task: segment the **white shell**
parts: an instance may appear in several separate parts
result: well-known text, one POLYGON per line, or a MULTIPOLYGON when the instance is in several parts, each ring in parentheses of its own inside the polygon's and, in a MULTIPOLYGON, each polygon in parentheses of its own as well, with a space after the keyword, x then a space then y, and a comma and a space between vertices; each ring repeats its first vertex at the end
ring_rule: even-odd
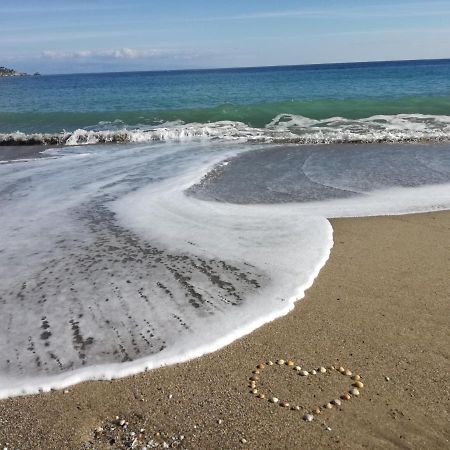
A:
POLYGON ((352 388, 349 392, 350 392, 350 394, 354 396, 358 396, 360 395, 360 391, 356 388, 352 388))
POLYGON ((327 371, 325 367, 320 367, 319 369, 320 373, 326 373, 326 371, 327 371))
POLYGON ((272 397, 268 400, 273 403, 278 403, 279 399, 276 397, 272 397))
POLYGON ((311 374, 315 375, 316 374, 317 374, 316 370, 313 369, 311 372, 311 374))
POLYGON ((285 363, 286 362, 282 359, 279 359, 277 362, 278 365, 284 365, 285 363))
POLYGON ((307 414, 302 418, 306 421, 309 422, 313 421, 314 417, 312 414, 307 414))
POLYGON ((301 371, 302 370, 300 366, 296 366, 295 369, 297 371, 301 371))

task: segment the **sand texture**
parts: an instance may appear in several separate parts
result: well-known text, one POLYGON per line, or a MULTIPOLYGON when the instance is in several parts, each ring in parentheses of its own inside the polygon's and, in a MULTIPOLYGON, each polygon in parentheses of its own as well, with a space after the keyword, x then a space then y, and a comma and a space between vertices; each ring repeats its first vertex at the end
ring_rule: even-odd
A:
POLYGON ((290 314, 259 329, 250 335, 215 353, 190 362, 115 381, 90 382, 71 387, 66 394, 60 391, 34 396, 9 399, 0 402, 0 448, 8 443, 8 449, 49 449, 128 448, 121 444, 120 425, 110 425, 116 415, 129 422, 128 431, 146 429, 142 441, 192 449, 275 448, 450 448, 450 212, 439 212, 419 215, 332 220, 335 243, 330 259, 305 297, 290 314), (258 376, 257 388, 262 392, 301 407, 301 412, 273 404, 250 393, 249 378, 258 363, 279 358, 292 359, 307 370, 329 365, 342 366, 360 374, 364 385, 360 396, 322 413, 310 423, 301 420, 304 412, 335 398, 349 389, 351 379, 336 372, 303 377, 287 366, 265 367, 258 376), (94 437, 97 426, 108 429, 94 437))

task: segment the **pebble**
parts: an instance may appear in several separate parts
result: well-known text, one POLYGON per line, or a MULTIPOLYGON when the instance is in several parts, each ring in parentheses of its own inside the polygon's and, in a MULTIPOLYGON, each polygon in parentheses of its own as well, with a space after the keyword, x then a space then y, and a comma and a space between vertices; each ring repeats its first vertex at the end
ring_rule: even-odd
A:
POLYGON ((251 377, 250 376, 250 381, 254 381, 255 382, 259 380, 259 377, 255 375, 251 377))
POLYGON ((263 399, 265 398, 265 394, 263 393, 259 393, 258 396, 258 398, 263 399))
POLYGON ((354 375, 352 378, 353 380, 358 381, 361 379, 360 375, 354 375))
POLYGON ((242 444, 246 444, 247 442, 248 441, 244 438, 242 438, 241 441, 242 444))
POLYGON ((222 419, 218 419, 217 423, 219 424, 219 425, 223 423, 223 420, 222 419))
POLYGON ((316 370, 313 369, 311 372, 311 374, 315 375, 316 374, 317 374, 316 370))
POLYGON ((282 359, 279 359, 277 362, 278 365, 284 365, 285 363, 286 362, 282 359))
POLYGON ((281 402, 280 405, 282 407, 288 407, 290 406, 288 402, 281 402))
POLYGON ((323 367, 323 366, 319 368, 319 372, 322 373, 326 373, 326 371, 327 371, 325 367, 323 367))
POLYGON ((302 370, 299 372, 301 376, 307 376, 309 375, 308 371, 304 370, 302 370))
POLYGON ((268 363, 266 363, 270 366, 273 366, 274 363, 272 361, 268 361, 268 363))
POLYGON ((332 407, 334 406, 330 403, 327 403, 325 406, 325 408, 330 409, 334 408, 332 407))
POLYGON ((348 393, 346 393, 341 396, 342 399, 347 401, 351 399, 351 395, 348 393))
POLYGON ((329 366, 329 370, 332 370, 330 371, 335 370, 335 366, 331 365, 329 366))
POLYGON ((260 371, 257 369, 252 372, 254 374, 260 374, 260 371))
POLYGON ((327 431, 331 431, 331 427, 328 426, 324 429, 327 431))
POLYGON ((124 426, 126 422, 124 419, 122 419, 119 421, 119 425, 121 426, 124 426))
POLYGON ((257 365, 257 369, 263 369, 265 368, 265 364, 263 363, 261 363, 257 365))
POLYGON ((67 389, 66 388, 63 392, 64 394, 68 394, 70 391, 67 389))
POLYGON ((303 418, 304 420, 308 422, 312 422, 314 418, 315 417, 311 414, 306 414, 303 418))
POLYGON ((171 395, 170 393, 168 396, 168 399, 172 399, 173 397, 172 393, 171 395))
POLYGON ((340 399, 333 399, 331 403, 337 406, 341 406, 342 403, 340 399))
POLYGON ((350 394, 354 396, 358 396, 360 395, 360 391, 356 388, 352 388, 349 392, 350 392, 350 394))
POLYGON ((315 409, 314 407, 313 413, 317 415, 320 414, 321 414, 321 409, 320 407, 316 407, 315 409))
POLYGON ((273 403, 278 403, 279 399, 276 397, 272 397, 268 400, 273 403))
POLYGON ((258 390, 257 389, 253 389, 252 392, 252 394, 258 394, 258 390))
POLYGON ((295 370, 298 371, 302 370, 300 366, 295 366, 295 370))
POLYGON ((363 388, 364 386, 365 385, 361 382, 359 381, 356 381, 353 385, 358 388, 363 388))
POLYGON ((341 373, 345 373, 345 369, 341 366, 340 368, 339 366, 339 372, 341 373))
POLYGON ((286 366, 294 366, 294 361, 290 360, 288 360, 286 364, 288 365, 286 366))
POLYGON ((301 409, 300 406, 296 405, 297 406, 294 406, 290 409, 298 411, 301 409))
POLYGON ((385 380, 388 381, 390 381, 390 377, 386 376, 385 375, 385 380))
POLYGON ((344 373, 345 373, 346 376, 352 376, 352 372, 348 369, 346 369, 344 373))

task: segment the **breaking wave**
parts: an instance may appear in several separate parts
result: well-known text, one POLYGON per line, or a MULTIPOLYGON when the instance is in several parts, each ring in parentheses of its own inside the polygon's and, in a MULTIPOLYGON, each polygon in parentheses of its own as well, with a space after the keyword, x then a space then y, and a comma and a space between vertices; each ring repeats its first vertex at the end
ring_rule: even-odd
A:
POLYGON ((209 123, 185 123, 181 121, 167 122, 158 126, 128 126, 120 121, 110 122, 103 122, 96 127, 81 128, 71 132, 49 133, 31 133, 17 132, 0 134, 0 145, 76 145, 106 143, 133 143, 170 142, 200 140, 213 140, 264 143, 288 143, 311 144, 343 143, 412 142, 439 142, 450 140, 450 116, 442 115, 403 114, 391 115, 377 115, 366 118, 352 119, 337 117, 319 120, 291 114, 279 114, 264 127, 252 127, 242 122, 232 121, 220 121, 209 123))

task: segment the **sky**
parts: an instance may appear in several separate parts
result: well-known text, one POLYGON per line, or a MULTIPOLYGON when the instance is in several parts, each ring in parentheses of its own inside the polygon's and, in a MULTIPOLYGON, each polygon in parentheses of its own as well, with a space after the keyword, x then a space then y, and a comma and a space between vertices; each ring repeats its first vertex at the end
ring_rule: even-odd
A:
POLYGON ((102 0, 0 0, 0 64, 25 72, 60 73, 154 70, 306 64, 360 61, 450 58, 450 0, 310 0, 277 2, 268 0, 102 0))

